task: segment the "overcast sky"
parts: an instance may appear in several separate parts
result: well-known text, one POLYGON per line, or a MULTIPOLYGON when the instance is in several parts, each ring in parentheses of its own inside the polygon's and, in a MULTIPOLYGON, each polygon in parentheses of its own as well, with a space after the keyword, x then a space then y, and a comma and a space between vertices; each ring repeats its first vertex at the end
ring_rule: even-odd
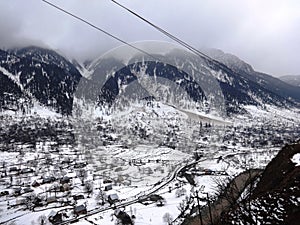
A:
MULTIPOLYGON (((234 54, 252 65, 256 70, 269 73, 275 76, 290 74, 300 74, 300 0, 294 0, 179 0, 119 0, 119 2, 137 12, 154 23, 197 48, 207 47, 218 48, 226 52, 234 54)), ((65 55, 81 60, 98 57, 103 52, 120 45, 120 43, 79 21, 52 8, 40 0, 0 0, 0 47, 5 48, 35 45, 47 47, 57 50, 65 55)), ((157 40, 170 41, 165 36, 108 0, 48 0, 102 28, 128 42, 148 40, 157 40)))

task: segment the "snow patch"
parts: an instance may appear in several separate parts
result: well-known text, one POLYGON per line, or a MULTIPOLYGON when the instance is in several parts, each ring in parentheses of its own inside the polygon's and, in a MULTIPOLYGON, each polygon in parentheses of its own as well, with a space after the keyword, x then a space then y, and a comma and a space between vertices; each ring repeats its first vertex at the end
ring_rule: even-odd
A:
POLYGON ((0 68, 0 72, 1 72, 13 81, 19 86, 22 91, 23 89, 23 87, 20 82, 19 78, 19 74, 16 76, 7 71, 5 68, 1 67, 0 68))
POLYGON ((294 166, 300 166, 300 153, 295 154, 292 158, 291 161, 297 165, 294 166))

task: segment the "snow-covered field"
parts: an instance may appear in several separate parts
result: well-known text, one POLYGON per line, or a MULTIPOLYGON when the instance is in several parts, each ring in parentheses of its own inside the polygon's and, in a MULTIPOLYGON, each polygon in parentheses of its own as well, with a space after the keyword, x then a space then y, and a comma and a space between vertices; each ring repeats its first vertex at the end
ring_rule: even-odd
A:
MULTIPOLYGON (((284 144, 296 139, 300 133, 299 127, 300 121, 299 113, 295 110, 287 110, 269 106, 263 109, 247 105, 248 114, 224 120, 222 118, 190 111, 180 110, 168 105, 157 103, 153 105, 139 104, 132 106, 126 110, 113 115, 98 114, 94 117, 68 118, 61 117, 52 112, 40 109, 28 116, 1 114, 0 137, 0 185, 1 189, 0 206, 0 224, 41 224, 44 215, 47 223, 51 212, 62 213, 62 221, 79 220, 73 224, 117 224, 117 217, 113 214, 117 208, 126 213, 138 224, 164 225, 168 219, 180 225, 181 206, 187 203, 196 204, 196 190, 203 198, 207 195, 214 197, 216 190, 216 180, 235 176, 248 168, 264 168, 284 144), (81 205, 88 211, 75 216, 74 208, 81 205), (114 203, 109 203, 108 196, 117 194, 118 198, 114 203), (195 186, 186 177, 186 172, 192 174, 195 186), (42 112, 42 116, 38 116, 42 112)), ((297 154, 290 160, 299 164, 299 158, 297 154)), ((201 202, 202 206, 207 204, 206 200, 201 202)))

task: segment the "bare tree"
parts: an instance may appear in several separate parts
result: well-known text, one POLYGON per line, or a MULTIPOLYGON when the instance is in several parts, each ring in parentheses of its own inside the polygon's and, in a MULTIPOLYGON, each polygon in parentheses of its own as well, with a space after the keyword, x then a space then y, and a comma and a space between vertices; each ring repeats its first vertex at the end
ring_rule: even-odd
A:
POLYGON ((96 197, 96 200, 99 201, 101 201, 101 205, 104 205, 105 201, 107 197, 105 193, 105 191, 104 193, 101 189, 96 197))
POLYGON ((164 221, 167 225, 171 225, 173 221, 173 218, 170 213, 168 213, 168 212, 164 214, 163 219, 163 223, 164 221))
POLYGON ((90 195, 93 191, 93 183, 91 182, 86 182, 85 185, 85 189, 88 194, 88 197, 90 197, 90 195))
MULTIPOLYGON (((215 181, 217 189, 218 198, 224 208, 233 208, 237 211, 243 211, 249 215, 253 215, 253 210, 250 203, 251 199, 249 196, 251 196, 255 186, 256 179, 260 171, 257 170, 248 169, 231 180, 229 176, 224 180, 216 179, 215 181)), ((227 212, 223 210, 223 215, 227 212)))
POLYGON ((236 202, 236 198, 235 196, 238 190, 236 184, 232 178, 230 177, 223 178, 219 177, 216 177, 214 180, 215 186, 215 190, 217 194, 218 197, 219 195, 219 198, 226 199, 229 203, 229 205, 234 205, 236 202))
POLYGON ((31 193, 25 197, 25 205, 27 209, 32 210, 33 210, 35 206, 36 195, 35 193, 31 193))
POLYGON ((186 190, 185 188, 179 188, 181 189, 177 189, 175 192, 175 195, 177 198, 185 195, 187 191, 186 190))
POLYGON ((55 197, 56 197, 58 191, 60 191, 60 185, 56 182, 51 186, 50 190, 53 191, 54 191, 55 197))
POLYGON ((38 217, 38 224, 41 225, 45 225, 47 221, 47 217, 44 215, 42 215, 38 217))
POLYGON ((186 198, 182 200, 182 202, 177 206, 179 207, 177 207, 180 212, 179 216, 177 217, 182 218, 183 218, 188 214, 188 210, 192 209, 194 205, 194 198, 193 198, 190 196, 186 196, 186 198))
POLYGON ((78 175, 81 181, 82 187, 84 184, 84 180, 87 176, 87 173, 85 169, 82 169, 78 170, 78 175))

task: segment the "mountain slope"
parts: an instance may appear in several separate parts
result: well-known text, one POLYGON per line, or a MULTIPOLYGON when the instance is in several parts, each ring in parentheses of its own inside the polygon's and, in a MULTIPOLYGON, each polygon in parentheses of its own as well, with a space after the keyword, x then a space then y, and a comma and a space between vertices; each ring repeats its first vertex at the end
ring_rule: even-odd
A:
POLYGON ((38 101, 43 105, 52 107, 62 114, 70 114, 72 111, 73 99, 73 95, 76 90, 76 87, 82 77, 78 70, 66 59, 55 52, 50 50, 34 47, 29 47, 12 51, 0 51, 0 67, 12 74, 10 78, 18 80, 20 87, 25 91, 29 93, 38 101))
POLYGON ((122 91, 122 86, 127 86, 135 82, 139 83, 129 92, 129 88, 125 87, 127 91, 126 95, 138 99, 147 98, 151 97, 164 99, 178 97, 172 101, 179 101, 181 96, 178 95, 183 89, 192 100, 202 102, 204 98, 203 92, 196 82, 187 74, 170 65, 166 65, 159 62, 147 61, 142 63, 141 62, 129 65, 124 67, 107 80, 103 87, 100 96, 100 101, 105 102, 113 102, 118 94, 122 91), (160 87, 153 87, 151 91, 150 87, 155 81, 161 83, 160 87), (154 79, 149 79, 142 81, 145 77, 154 79), (144 89, 146 85, 148 90, 144 89), (162 83, 164 86, 162 89, 162 83))
POLYGON ((19 85, 18 85, 12 80, 2 71, 0 69, 0 111, 3 110, 11 110, 15 111, 21 108, 22 106, 22 111, 26 109, 24 103, 28 102, 29 104, 30 100, 25 94, 24 94, 19 85))
MULTIPOLYGON (((160 99, 170 104, 176 104, 181 108, 193 107, 200 111, 220 111, 219 116, 224 112, 228 114, 247 112, 244 106, 249 105, 263 106, 269 104, 281 107, 288 107, 293 106, 300 101, 300 88, 294 87, 268 75, 255 72, 252 67, 236 57, 216 50, 211 56, 221 61, 224 65, 203 57, 173 47, 162 54, 154 53, 155 57, 161 59, 157 61, 139 53, 130 57, 126 56, 122 58, 118 53, 109 55, 83 66, 74 61, 70 62, 62 56, 51 50, 34 47, 5 51, 0 50, 0 68, 2 79, 10 88, 1 87, 1 108, 6 108, 8 96, 12 95, 16 100, 25 95, 27 99, 34 99, 43 105, 51 107, 63 114, 72 114, 74 95, 79 99, 83 98, 88 99, 94 104, 103 105, 107 104, 111 106, 122 99, 123 103, 146 98, 160 99), (77 68, 84 72, 83 77, 77 68), (11 89, 11 93, 7 91, 11 89)), ((18 101, 14 101, 14 105, 19 105, 18 101)))
POLYGON ((272 161, 266 167, 257 185, 247 198, 241 202, 228 213, 223 215, 223 219, 222 224, 280 224, 297 225, 300 219, 300 166, 293 162, 296 155, 300 155, 300 143, 289 145, 284 147, 272 161))
POLYGON ((293 86, 296 86, 300 88, 300 75, 288 75, 284 76, 278 78, 285 82, 293 86))
MULTIPOLYGON (((206 100, 212 107, 220 107, 222 100, 226 107, 227 114, 245 112, 244 105, 257 105, 264 106, 264 104, 270 104, 282 107, 288 107, 294 104, 297 100, 299 94, 298 89, 290 90, 290 86, 279 80, 270 76, 256 73, 251 66, 238 59, 237 57, 233 57, 234 60, 226 60, 228 66, 225 65, 221 66, 217 63, 206 58, 197 56, 179 49, 175 49, 164 53, 162 60, 163 64, 151 60, 147 60, 147 56, 135 55, 130 58, 120 58, 118 52, 108 57, 99 59, 91 64, 90 69, 94 71, 91 75, 91 80, 98 80, 101 76, 103 86, 108 87, 114 83, 113 94, 115 97, 122 92, 118 90, 126 89, 130 82, 141 82, 135 79, 129 70, 127 74, 134 79, 124 83, 118 74, 124 68, 132 64, 139 65, 135 62, 144 62, 153 69, 146 69, 146 74, 154 78, 154 72, 159 71, 166 71, 159 76, 173 83, 182 78, 181 72, 183 71, 191 84, 193 83, 201 89, 204 95, 202 99, 206 100), (173 71, 172 79, 168 74, 172 67, 176 67, 178 71, 173 71), (256 74, 254 77, 252 73, 256 74)), ((195 92, 190 92, 180 84, 186 91, 193 101, 197 101, 195 96, 195 92)), ((104 95, 109 94, 104 91, 104 95)))
POLYGON ((300 88, 291 85, 286 83, 279 79, 264 73, 261 73, 254 70, 250 65, 233 55, 225 53, 223 51, 215 49, 204 49, 205 53, 214 59, 219 61, 227 66, 231 69, 239 74, 243 78, 248 79, 258 84, 265 89, 279 96, 298 102, 300 102, 300 88))

